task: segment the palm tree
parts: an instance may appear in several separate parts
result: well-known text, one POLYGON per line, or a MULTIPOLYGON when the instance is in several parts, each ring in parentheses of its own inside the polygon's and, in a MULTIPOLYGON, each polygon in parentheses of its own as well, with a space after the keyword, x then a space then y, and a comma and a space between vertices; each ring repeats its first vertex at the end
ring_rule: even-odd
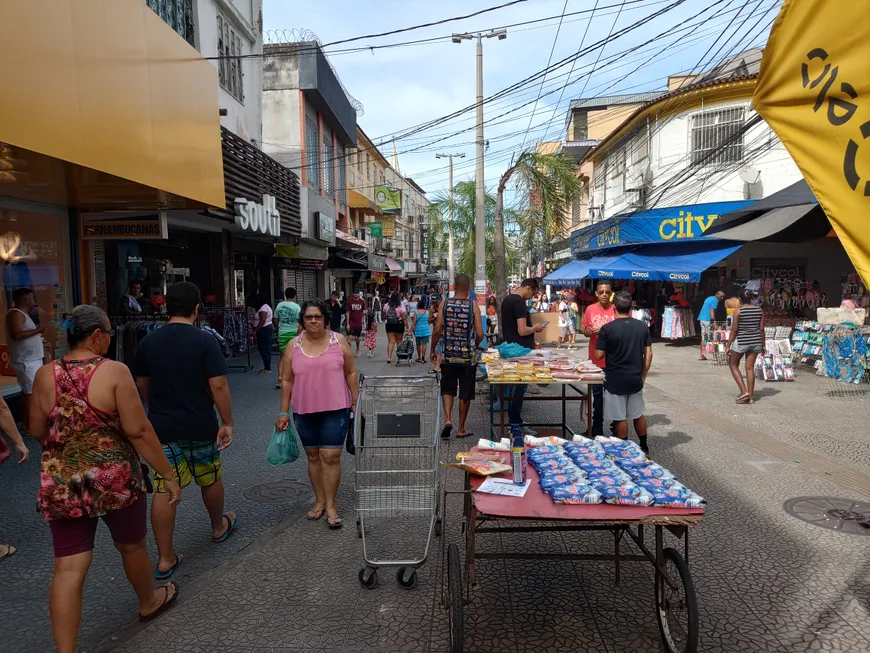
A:
POLYGON ((517 182, 518 204, 512 211, 518 217, 525 248, 530 250, 538 243, 549 243, 553 236, 564 232, 568 225, 568 218, 573 202, 584 194, 585 186, 576 174, 577 166, 573 160, 560 154, 541 154, 534 152, 523 152, 500 179, 497 189, 494 225, 494 261, 496 294, 500 310, 501 301, 506 293, 508 264, 505 248, 504 228, 505 222, 504 193, 509 182, 513 179, 517 182))
MULTIPOLYGON (((456 258, 455 270, 457 274, 466 274, 474 279, 476 246, 475 217, 475 181, 463 181, 454 185, 453 225, 454 243, 456 258)), ((448 192, 441 192, 429 206, 429 248, 431 258, 441 258, 446 255, 448 247, 450 202, 448 192)), ((487 278, 492 279, 495 275, 495 257, 494 240, 497 235, 495 227, 496 215, 496 198, 487 193, 485 197, 485 234, 487 278)), ((513 267, 517 262, 517 249, 511 245, 506 246, 502 243, 505 265, 513 267)), ((519 223, 519 217, 509 208, 503 215, 502 222, 519 223)))

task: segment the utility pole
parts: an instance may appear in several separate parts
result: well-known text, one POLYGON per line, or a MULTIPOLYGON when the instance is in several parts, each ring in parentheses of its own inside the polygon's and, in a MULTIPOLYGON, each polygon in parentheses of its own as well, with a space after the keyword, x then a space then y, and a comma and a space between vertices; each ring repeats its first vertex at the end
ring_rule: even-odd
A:
POLYGON ((436 154, 436 159, 449 158, 449 211, 448 234, 448 268, 449 282, 452 283, 455 277, 455 266, 454 243, 453 227, 454 213, 453 157, 462 158, 466 157, 464 153, 454 153, 452 154, 436 154))
POLYGON ((451 42, 460 43, 464 40, 477 39, 476 59, 477 95, 476 109, 477 127, 476 150, 476 173, 475 177, 476 191, 475 216, 475 257, 476 261, 475 280, 475 290, 480 301, 484 301, 486 288, 485 217, 485 189, 484 166, 485 145, 483 123, 483 54, 482 39, 487 38, 497 38, 502 41, 508 37, 505 29, 482 33, 453 34, 451 42))

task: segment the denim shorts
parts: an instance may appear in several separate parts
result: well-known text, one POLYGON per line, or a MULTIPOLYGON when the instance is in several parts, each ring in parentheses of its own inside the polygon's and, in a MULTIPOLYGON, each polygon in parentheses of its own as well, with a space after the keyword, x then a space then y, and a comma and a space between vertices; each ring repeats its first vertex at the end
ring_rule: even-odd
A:
POLYGON ((350 410, 347 408, 339 410, 302 414, 294 413, 293 417, 299 437, 305 449, 321 448, 326 449, 339 449, 344 447, 348 429, 350 424, 350 410))

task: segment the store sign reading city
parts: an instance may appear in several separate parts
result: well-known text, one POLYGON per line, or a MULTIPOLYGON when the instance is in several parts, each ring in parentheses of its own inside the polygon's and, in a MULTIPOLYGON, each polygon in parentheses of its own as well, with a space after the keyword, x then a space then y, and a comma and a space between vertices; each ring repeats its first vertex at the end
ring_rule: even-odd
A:
POLYGON ((261 204, 244 198, 238 198, 234 200, 235 216, 235 222, 242 230, 257 234, 269 235, 279 237, 281 233, 280 216, 276 203, 276 197, 264 193, 261 204))

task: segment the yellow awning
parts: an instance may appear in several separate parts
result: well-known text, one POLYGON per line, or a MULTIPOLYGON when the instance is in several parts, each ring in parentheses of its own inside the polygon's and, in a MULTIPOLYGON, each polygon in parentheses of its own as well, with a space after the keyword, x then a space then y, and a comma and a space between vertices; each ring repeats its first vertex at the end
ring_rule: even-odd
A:
POLYGON ((352 189, 348 189, 347 193, 348 199, 348 207, 360 209, 365 212, 376 213, 380 213, 376 205, 364 195, 352 189))
MULTIPOLYGON (((0 5, 0 57, 10 65, 0 66, 0 141, 13 146, 26 174, 28 151, 42 162, 71 163, 84 174, 103 173, 132 182, 135 189, 154 189, 153 197, 166 199, 155 206, 178 205, 180 197, 189 205, 225 207, 216 68, 201 56, 141 0, 1 0, 0 5)), ((123 193, 115 198, 117 207, 124 207, 123 193)), ((2 194, 18 181, 0 188, 2 194)))

